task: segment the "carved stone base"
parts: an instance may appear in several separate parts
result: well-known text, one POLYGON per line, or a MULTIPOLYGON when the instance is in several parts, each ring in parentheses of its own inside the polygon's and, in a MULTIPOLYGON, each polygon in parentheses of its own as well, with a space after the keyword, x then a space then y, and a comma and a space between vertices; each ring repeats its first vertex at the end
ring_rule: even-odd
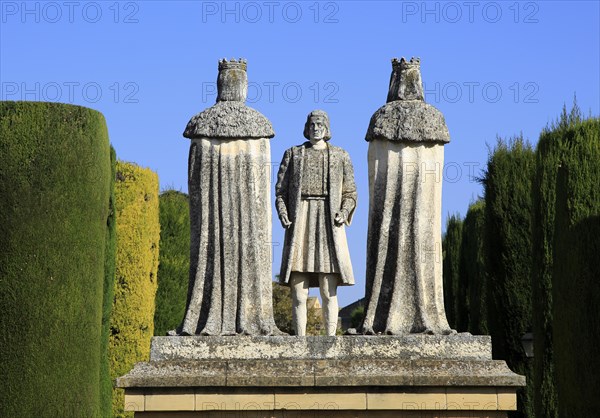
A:
POLYGON ((474 336, 466 332, 448 336, 415 334, 400 336, 380 336, 298 337, 294 336, 260 337, 237 336, 215 337, 194 336, 190 337, 153 337, 151 347, 151 361, 176 360, 234 360, 251 359, 274 360, 308 360, 331 359, 343 360, 366 359, 458 359, 481 360, 491 359, 491 336, 474 336))
POLYGON ((514 390, 503 388, 472 388, 431 387, 415 388, 399 387, 385 390, 380 388, 323 388, 307 390, 300 392, 293 390, 259 390, 255 388, 248 390, 179 390, 167 389, 127 390, 125 398, 126 409, 135 412, 135 417, 274 417, 303 416, 302 412, 319 417, 445 417, 506 417, 506 411, 516 410, 516 398, 514 390))
POLYGON ((525 384, 525 378, 510 371, 505 362, 491 359, 491 344, 489 338, 460 334, 452 336, 411 335, 400 337, 377 336, 307 337, 159 337, 153 338, 150 362, 137 363, 131 372, 117 380, 118 386, 125 388, 126 410, 136 411, 136 417, 275 417, 302 416, 302 412, 310 411, 310 417, 495 417, 505 417, 505 411, 516 410, 516 389, 525 384))

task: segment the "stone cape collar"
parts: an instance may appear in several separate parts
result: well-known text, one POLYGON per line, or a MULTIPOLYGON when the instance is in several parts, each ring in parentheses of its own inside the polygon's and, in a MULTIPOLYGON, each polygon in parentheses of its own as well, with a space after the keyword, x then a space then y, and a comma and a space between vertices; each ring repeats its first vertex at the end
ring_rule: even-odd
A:
POLYGON ((192 117, 188 123, 183 134, 184 137, 191 139, 203 137, 207 138, 226 139, 245 139, 272 138, 275 134, 269 120, 259 112, 241 102, 231 101, 222 101, 192 117))
POLYGON ((444 144, 450 142, 450 137, 443 114, 433 106, 419 100, 397 100, 386 104, 378 109, 371 118, 366 135, 366 141, 379 140, 418 142, 431 142, 444 144))

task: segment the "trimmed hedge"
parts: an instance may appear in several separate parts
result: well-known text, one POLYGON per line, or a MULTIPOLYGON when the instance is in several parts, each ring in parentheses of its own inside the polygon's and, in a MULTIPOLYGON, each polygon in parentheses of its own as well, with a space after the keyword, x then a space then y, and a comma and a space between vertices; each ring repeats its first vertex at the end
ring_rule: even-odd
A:
POLYGON ((488 283, 485 262, 484 239, 485 217, 485 201, 481 199, 469 206, 463 225, 460 272, 461 278, 467 286, 466 293, 468 312, 468 332, 477 335, 489 335, 487 317, 487 297, 488 283))
MULTIPOLYGON (((150 349, 150 340, 153 334, 155 297, 157 286, 157 274, 160 231, 159 222, 158 177, 152 170, 141 168, 134 164, 117 161, 115 188, 117 221, 116 229, 117 237, 116 267, 113 309, 111 319, 109 347, 111 366, 111 377, 114 379, 127 373, 136 362, 148 360, 150 349)), ((133 415, 124 413, 124 390, 115 388, 113 392, 113 414, 118 417, 133 415)))
POLYGON ((158 274, 158 288, 156 296, 156 309, 154 319, 154 335, 166 335, 167 331, 177 328, 182 321, 185 313, 187 295, 188 291, 190 256, 190 232, 189 199, 188 195, 174 190, 169 190, 162 193, 159 197, 160 219, 160 248, 158 274))
POLYGON ((559 417, 588 417, 597 416, 599 411, 598 390, 600 386, 600 359, 597 352, 600 342, 600 265, 598 261, 600 248, 600 119, 592 119, 573 125, 562 131, 565 148, 557 174, 553 269, 553 313, 554 353, 559 417))
POLYGON ((114 285, 116 262, 116 217, 114 181, 116 176, 116 153, 112 145, 110 149, 111 167, 111 184, 109 204, 109 212, 106 225, 106 234, 105 269, 103 288, 102 325, 100 377, 101 403, 101 412, 103 417, 108 417, 112 416, 112 391, 113 387, 110 372, 109 342, 110 328, 110 322, 114 293, 114 285))
POLYGON ((533 203, 533 266, 532 283, 534 307, 533 329, 534 337, 534 377, 536 390, 535 405, 536 415, 547 418, 558 418, 558 403, 555 379, 555 366, 553 346, 553 301, 552 280, 553 274, 556 185, 557 172, 567 148, 567 138, 564 133, 572 126, 582 121, 580 112, 575 103, 569 115, 564 107, 560 119, 541 133, 536 150, 536 171, 532 189, 533 203))
POLYGON ((533 416, 533 388, 530 367, 522 347, 521 337, 532 328, 531 274, 531 210, 532 206, 531 187, 535 164, 535 155, 530 145, 521 138, 516 138, 507 142, 499 140, 494 150, 490 153, 483 181, 485 192, 485 243, 486 261, 490 290, 490 318, 494 317, 490 325, 494 357, 505 360, 510 368, 517 373, 527 375, 528 385, 525 390, 519 389, 517 393, 518 411, 510 416, 529 417, 533 416))
POLYGON ((106 234, 111 184, 110 147, 105 119, 101 113, 84 107, 54 103, 28 102, 0 102, 0 248, 0 369, 3 375, 0 390, 0 417, 99 417, 101 413, 101 391, 99 385, 101 369, 103 280, 105 276, 106 234))
POLYGON ((443 278, 444 300, 445 310, 449 324, 452 329, 457 329, 459 318, 458 306, 460 302, 458 298, 460 251, 462 236, 462 230, 463 224, 459 215, 452 215, 447 219, 446 230, 442 243, 443 251, 443 278))

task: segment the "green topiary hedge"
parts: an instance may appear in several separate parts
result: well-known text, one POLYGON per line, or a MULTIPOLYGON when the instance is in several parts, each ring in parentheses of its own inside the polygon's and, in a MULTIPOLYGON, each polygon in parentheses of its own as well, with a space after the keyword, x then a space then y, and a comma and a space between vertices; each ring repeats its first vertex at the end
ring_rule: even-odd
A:
POLYGON ((485 214, 485 201, 481 199, 469 206, 463 225, 460 272, 461 279, 467 284, 466 294, 468 310, 468 331, 473 334, 478 335, 489 335, 487 319, 487 300, 486 296, 488 285, 485 261, 484 242, 485 214))
POLYGON ((116 217, 114 181, 116 176, 116 152, 111 145, 111 186, 109 204, 109 213, 106 226, 106 239, 105 270, 103 288, 101 357, 100 389, 101 391, 101 410, 103 418, 112 416, 112 392, 113 386, 110 374, 109 340, 110 330, 110 320, 114 295, 114 288, 116 253, 116 217))
POLYGON ((101 370, 103 280, 105 276, 106 234, 111 184, 110 148, 105 120, 99 112, 82 107, 55 103, 13 102, 0 102, 0 248, 0 369, 3 375, 0 390, 0 417, 101 417, 101 392, 99 383, 101 370))
MULTIPOLYGON (((136 362, 148 360, 150 348, 150 340, 153 334, 155 297, 157 285, 157 274, 160 230, 159 223, 158 176, 149 169, 140 168, 136 165, 117 161, 115 192, 117 221, 116 228, 117 242, 116 267, 113 308, 111 318, 109 347, 111 367, 111 377, 114 379, 127 373, 136 362)), ((133 415, 123 413, 124 403, 124 391, 116 388, 113 393, 113 414, 118 417, 133 415)))
POLYGON ((565 145, 557 175, 552 289, 553 293, 553 341, 559 417, 590 417, 599 415, 598 390, 600 386, 600 359, 597 353, 600 342, 600 264, 598 260, 600 247, 600 119, 591 119, 574 124, 562 130, 562 140, 565 145))
POLYGON ((443 251, 443 277, 444 299, 445 310, 450 327, 456 329, 458 325, 459 317, 458 307, 459 303, 458 295, 459 291, 459 273, 460 251, 462 236, 462 221, 459 215, 452 215, 447 219, 446 230, 442 243, 443 251))
POLYGON ((158 274, 158 288, 156 296, 156 309, 154 319, 154 335, 166 335, 167 331, 177 328, 184 318, 189 279, 190 238, 189 198, 187 194, 172 190, 163 192, 159 197, 160 217, 160 248, 158 274))
POLYGON ((529 381, 526 390, 520 389, 517 393, 519 411, 511 416, 533 416, 533 388, 529 363, 522 348, 521 337, 532 328, 531 273, 531 186, 535 163, 535 155, 530 145, 520 137, 506 142, 499 140, 494 150, 490 153, 483 181, 485 193, 485 243, 486 261, 490 291, 490 332, 492 337, 494 357, 506 360, 510 368, 517 373, 526 375, 529 381))
POLYGON ((548 418, 558 418, 558 404, 554 371, 555 366, 553 345, 552 284, 553 271, 556 188, 557 172, 567 148, 568 137, 564 133, 572 126, 581 122, 581 114, 575 103, 569 115, 565 107, 559 120, 542 131, 536 149, 536 171, 532 188, 533 204, 533 259, 532 284, 534 307, 533 327, 534 339, 534 377, 536 390, 535 409, 537 416, 548 418))

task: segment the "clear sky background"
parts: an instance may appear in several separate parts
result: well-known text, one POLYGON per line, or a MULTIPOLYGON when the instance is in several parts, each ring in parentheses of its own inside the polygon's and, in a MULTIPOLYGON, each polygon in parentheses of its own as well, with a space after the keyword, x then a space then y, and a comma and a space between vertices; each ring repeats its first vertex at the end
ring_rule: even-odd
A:
MULTIPOLYGON (((535 145, 542 127, 558 116, 564 103, 570 108, 575 93, 583 113, 600 114, 600 9, 598 1, 468 1, 445 2, 401 1, 260 1, 256 2, 216 1, 0 1, 0 6, 0 100, 56 101, 96 108, 106 116, 111 141, 120 159, 148 167, 159 174, 161 189, 172 188, 187 192, 186 170, 189 141, 181 136, 187 122, 195 114, 215 104, 218 59, 246 57, 250 84, 247 104, 263 113, 272 121, 276 134, 271 143, 273 166, 277 167, 285 149, 304 141, 302 130, 307 113, 319 107, 331 115, 332 143, 348 150, 354 164, 360 202, 354 220, 347 232, 357 285, 339 290, 341 307, 363 296, 368 208, 367 143, 364 139, 371 115, 385 103, 393 57, 420 56, 427 101, 444 113, 452 140, 445 148, 443 199, 443 223, 450 213, 465 214, 469 204, 483 193, 475 178, 485 167, 489 146, 494 144, 497 136, 510 137, 521 133, 535 145)), ((279 271, 283 231, 274 212, 273 239, 273 274, 279 271)))

